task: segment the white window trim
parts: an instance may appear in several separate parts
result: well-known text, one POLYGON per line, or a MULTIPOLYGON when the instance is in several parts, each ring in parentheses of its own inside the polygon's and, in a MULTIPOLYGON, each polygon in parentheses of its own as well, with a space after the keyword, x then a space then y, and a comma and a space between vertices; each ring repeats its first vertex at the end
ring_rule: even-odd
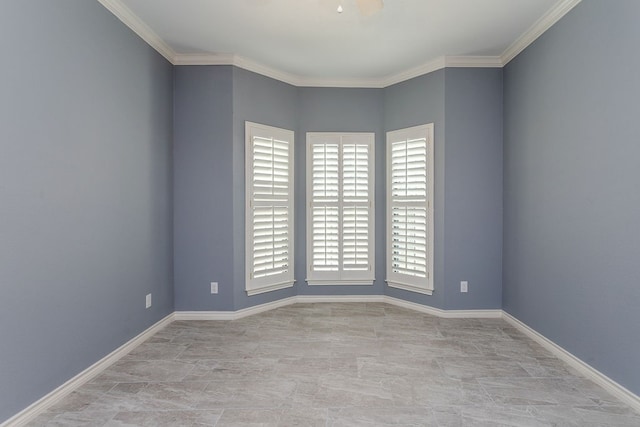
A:
POLYGON ((245 121, 245 281, 245 289, 249 296, 277 290, 292 287, 295 281, 294 268, 295 259, 294 244, 295 239, 294 232, 294 147, 295 135, 293 131, 245 121), (288 177, 289 181, 287 205, 288 213, 288 253, 289 268, 285 273, 259 278, 253 278, 253 226, 251 213, 254 207, 253 192, 253 136, 260 136, 268 138, 277 138, 289 142, 288 159, 288 177))
MULTIPOLYGON (((367 132, 309 132, 305 135, 307 140, 306 169, 306 221, 307 283, 311 286, 325 286, 329 285, 344 286, 348 285, 363 286, 373 285, 375 278, 375 134, 367 132), (369 240, 369 270, 365 272, 345 272, 341 269, 331 277, 325 272, 316 272, 312 271, 313 253, 313 242, 312 235, 313 231, 312 216, 313 198, 312 179, 312 151, 313 139, 319 137, 339 138, 341 147, 344 138, 355 137, 362 137, 369 146, 369 225, 368 230, 369 240)), ((343 201, 339 199, 338 205, 342 213, 343 201)), ((342 166, 338 172, 342 175, 342 166)), ((342 164, 342 158, 338 161, 342 164)))
POLYGON ((391 287, 424 294, 432 295, 434 290, 434 180, 434 124, 423 125, 387 132, 386 149, 386 256, 387 285, 391 287), (426 136, 427 142, 427 199, 426 203, 427 221, 427 257, 426 261, 427 273, 427 280, 393 272, 392 263, 392 208, 394 200, 392 196, 392 170, 391 166, 392 158, 392 138, 399 134, 401 138, 409 138, 417 135, 426 136))

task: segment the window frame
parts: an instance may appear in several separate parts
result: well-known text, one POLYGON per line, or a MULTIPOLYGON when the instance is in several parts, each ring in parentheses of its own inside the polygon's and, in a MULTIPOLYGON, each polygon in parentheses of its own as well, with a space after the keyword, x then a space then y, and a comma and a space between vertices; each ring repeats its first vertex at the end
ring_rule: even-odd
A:
MULTIPOLYGON (((306 227, 306 258, 307 282, 310 286, 323 285, 373 285, 375 278, 375 133, 371 132, 307 132, 306 137, 306 227), (328 140, 323 144, 334 143, 339 144, 338 175, 342 179, 344 174, 344 145, 349 143, 356 144, 366 144, 368 149, 368 200, 366 204, 368 211, 368 270, 352 271, 345 271, 343 260, 344 252, 343 247, 344 241, 342 237, 344 217, 344 205, 350 203, 355 206, 355 202, 345 202, 343 195, 344 190, 342 180, 339 178, 339 191, 338 200, 335 204, 338 208, 338 227, 339 239, 338 262, 339 270, 330 272, 313 270, 313 208, 315 203, 323 203, 313 201, 313 145, 322 143, 319 138, 328 140)), ((363 203, 357 206, 365 206, 363 203)))
POLYGON ((245 290, 249 296, 291 287, 295 282, 295 253, 294 194, 294 157, 295 135, 294 131, 286 129, 245 121, 245 281, 245 290), (253 278, 254 270, 254 260, 253 208, 258 205, 264 207, 287 207, 287 255, 288 267, 285 272, 257 278, 253 278), (288 142, 288 181, 287 202, 275 201, 270 205, 269 201, 254 201, 254 173, 253 160, 254 137, 271 138, 282 140, 288 142))
POLYGON ((434 291, 434 191, 434 123, 410 127, 387 132, 386 137, 386 277, 387 286, 413 292, 432 295, 434 291), (426 254, 425 258, 426 274, 425 278, 394 272, 393 261, 393 221, 392 212, 395 206, 402 207, 410 207, 414 206, 426 209, 426 254), (404 200, 400 197, 393 197, 392 174, 392 147, 394 140, 406 140, 413 139, 426 138, 426 196, 424 201, 409 201, 407 196, 404 200))

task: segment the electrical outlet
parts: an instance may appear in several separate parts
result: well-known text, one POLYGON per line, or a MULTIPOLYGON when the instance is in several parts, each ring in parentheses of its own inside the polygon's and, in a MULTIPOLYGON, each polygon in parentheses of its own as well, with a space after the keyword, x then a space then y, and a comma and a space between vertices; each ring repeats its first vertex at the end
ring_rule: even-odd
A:
POLYGON ((460 292, 463 293, 467 293, 468 291, 468 281, 461 281, 460 284, 460 292))
POLYGON ((146 304, 145 304, 147 309, 151 307, 152 305, 152 295, 151 293, 146 295, 146 304))
POLYGON ((210 283, 211 287, 211 294, 217 294, 218 292, 218 282, 212 282, 210 283))

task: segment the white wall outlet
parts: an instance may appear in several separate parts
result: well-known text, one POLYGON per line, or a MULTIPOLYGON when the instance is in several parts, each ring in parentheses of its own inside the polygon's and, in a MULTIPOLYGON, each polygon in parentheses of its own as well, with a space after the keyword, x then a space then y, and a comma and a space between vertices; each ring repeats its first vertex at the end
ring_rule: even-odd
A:
POLYGON ((211 294, 217 294, 218 292, 218 282, 212 282, 210 283, 211 289, 211 294))
POLYGON ((467 293, 468 291, 468 281, 461 281, 460 284, 460 292, 463 293, 467 293))
POLYGON ((147 309, 151 307, 152 305, 152 295, 151 293, 146 295, 146 303, 145 305, 147 309))

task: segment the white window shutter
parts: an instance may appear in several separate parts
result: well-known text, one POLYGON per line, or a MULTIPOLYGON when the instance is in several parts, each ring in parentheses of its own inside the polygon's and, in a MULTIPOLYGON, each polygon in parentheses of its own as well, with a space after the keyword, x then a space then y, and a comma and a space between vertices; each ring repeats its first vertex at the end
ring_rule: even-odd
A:
POLYGON ((308 133, 307 138, 307 192, 309 203, 307 212, 308 284, 373 284, 374 237, 373 233, 374 219, 373 186, 373 149, 374 135, 355 133, 308 133))
POLYGON ((433 167, 433 125, 431 124, 387 133, 387 281, 390 286, 423 293, 431 293, 433 289, 433 167))
POLYGON ((246 136, 246 184, 247 188, 246 227, 246 249, 247 281, 246 288, 249 295, 273 290, 292 285, 293 279, 293 152, 294 132, 248 122, 245 126, 246 136))

